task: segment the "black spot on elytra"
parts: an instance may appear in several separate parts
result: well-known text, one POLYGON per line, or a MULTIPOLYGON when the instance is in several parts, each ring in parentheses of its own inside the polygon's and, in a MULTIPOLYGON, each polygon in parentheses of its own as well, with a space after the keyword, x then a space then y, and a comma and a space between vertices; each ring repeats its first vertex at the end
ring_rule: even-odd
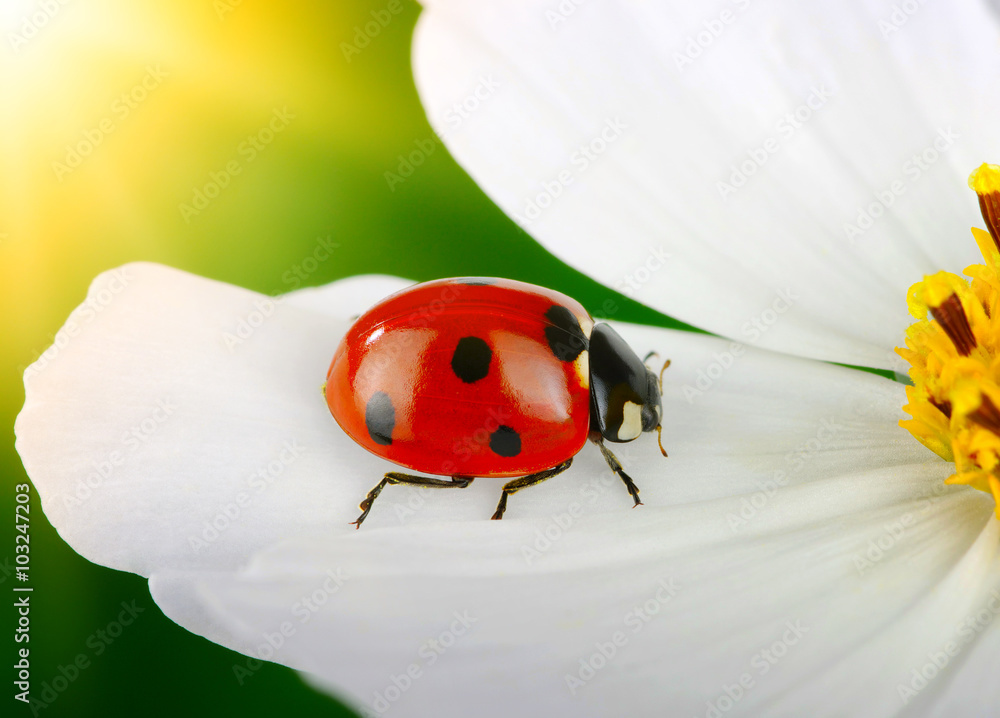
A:
POLYGON ((373 441, 381 445, 392 445, 392 433, 395 423, 395 412, 390 397, 384 392, 380 391, 373 394, 366 405, 365 418, 366 426, 373 441))
POLYGON ((581 328, 579 322, 573 313, 565 307, 558 305, 554 305, 544 314, 551 324, 545 328, 545 335, 549 345, 555 356, 561 361, 574 361, 584 351, 588 348, 588 340, 581 328))
POLYGON ((517 456, 521 450, 521 440, 517 431, 510 427, 501 424, 497 430, 493 432, 490 438, 490 447, 493 452, 500 456, 507 457, 517 456))
POLYGON ((466 383, 473 383, 487 376, 492 358, 492 351, 488 344, 481 338, 470 336, 460 339, 453 354, 451 365, 456 376, 466 383))

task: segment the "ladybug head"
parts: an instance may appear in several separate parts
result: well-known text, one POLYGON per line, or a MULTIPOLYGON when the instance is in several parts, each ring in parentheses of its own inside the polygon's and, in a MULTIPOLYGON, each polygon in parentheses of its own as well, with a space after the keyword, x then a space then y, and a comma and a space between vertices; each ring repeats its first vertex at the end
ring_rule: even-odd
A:
POLYGON ((591 407, 591 432, 610 442, 627 442, 638 438, 642 433, 660 429, 661 415, 661 397, 659 380, 655 372, 647 367, 613 328, 606 324, 596 324, 591 335, 589 352, 591 407))

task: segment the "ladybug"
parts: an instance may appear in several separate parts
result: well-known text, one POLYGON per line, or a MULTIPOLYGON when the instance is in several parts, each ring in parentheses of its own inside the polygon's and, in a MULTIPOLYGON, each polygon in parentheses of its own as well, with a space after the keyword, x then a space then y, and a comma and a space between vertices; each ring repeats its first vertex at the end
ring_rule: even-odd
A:
POLYGON ((414 471, 451 478, 440 479, 389 471, 358 507, 363 511, 354 524, 359 528, 387 484, 462 489, 479 477, 514 478, 505 484, 493 520, 504 517, 508 495, 564 472, 589 438, 598 447, 612 471, 622 479, 636 506, 640 504, 638 488, 603 441, 627 443, 652 430, 661 431, 661 371, 659 377, 645 365, 610 325, 596 324, 580 303, 556 291, 513 280, 496 278, 449 278, 417 284, 388 296, 357 319, 336 348, 323 392, 334 419, 354 441, 378 456, 414 471))

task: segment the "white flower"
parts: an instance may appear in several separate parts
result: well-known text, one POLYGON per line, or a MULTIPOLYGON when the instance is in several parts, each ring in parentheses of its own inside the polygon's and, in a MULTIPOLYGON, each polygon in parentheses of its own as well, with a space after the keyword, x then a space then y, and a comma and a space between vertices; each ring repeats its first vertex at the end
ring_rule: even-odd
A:
POLYGON ((416 77, 431 119, 481 186, 555 253, 613 287, 731 340, 618 324, 632 347, 671 358, 664 403, 665 460, 650 439, 620 452, 647 505, 637 508, 594 450, 587 448, 565 475, 516 496, 503 522, 488 522, 499 488, 485 480, 453 493, 388 487, 360 532, 350 526, 358 502, 390 465, 364 452, 335 427, 318 388, 348 318, 404 282, 389 277, 358 278, 273 299, 155 265, 130 265, 99 277, 53 347, 26 374, 27 399, 17 423, 17 446, 50 520, 77 551, 97 563, 146 575, 158 606, 187 629, 247 654, 292 665, 370 712, 394 715, 809 715, 990 715, 1000 703, 995 671, 1000 652, 1000 526, 986 493, 942 484, 953 469, 900 430, 903 386, 872 375, 767 350, 886 368, 905 327, 905 291, 927 271, 960 269, 975 258, 975 247, 960 238, 977 213, 963 177, 983 159, 1000 155, 989 129, 997 116, 997 18, 977 3, 869 8, 859 3, 774 9, 743 1, 711 11, 638 2, 520 2, 503 7, 454 0, 429 4, 416 35, 416 77))

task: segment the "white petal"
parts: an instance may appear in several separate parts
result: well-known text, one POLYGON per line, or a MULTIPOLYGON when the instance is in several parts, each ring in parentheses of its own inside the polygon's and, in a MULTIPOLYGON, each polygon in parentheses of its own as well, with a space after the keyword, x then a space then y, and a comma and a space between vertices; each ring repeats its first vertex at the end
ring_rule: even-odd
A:
MULTIPOLYGON (((57 338, 57 344, 26 372, 26 403, 16 423, 17 447, 51 522, 77 551, 97 563, 146 575, 156 569, 195 567, 231 568, 259 549, 297 533, 333 525, 348 533, 360 500, 390 466, 348 440, 330 416, 320 390, 333 350, 348 325, 344 320, 291 305, 310 295, 338 299, 343 288, 316 290, 285 302, 157 265, 136 264, 100 276, 57 338)), ((652 457, 655 472, 671 471, 672 481, 655 481, 636 475, 648 503, 677 503, 750 491, 772 477, 774 432, 784 432, 787 441, 805 442, 818 432, 814 404, 788 412, 813 383, 824 391, 841 384, 877 388, 840 392, 839 401, 869 402, 869 390, 898 416, 901 396, 897 385, 803 362, 795 365, 812 378, 795 387, 783 376, 759 372, 772 358, 705 337, 633 327, 623 328, 641 353, 654 348, 678 361, 670 372, 665 437, 675 457, 664 463, 651 440, 614 447, 627 466, 652 457), (732 413, 726 388, 734 382, 751 390, 768 422, 732 413), (699 371, 709 380, 727 364, 727 380, 701 394, 699 371)), ((386 492, 365 525, 369 530, 406 521, 409 502, 422 503, 419 521, 489 517, 497 500, 495 487, 481 481, 456 495, 424 502, 423 493, 408 487, 386 492)), ((567 478, 533 490, 534 500, 511 515, 543 515, 561 509, 575 490, 573 475, 603 479, 590 488, 599 492, 604 511, 629 507, 630 499, 606 470, 596 451, 581 454, 567 478)), ((924 451, 887 422, 888 436, 871 436, 864 420, 842 430, 855 437, 857 450, 843 455, 863 467, 893 443, 918 462, 924 451)), ((371 292, 355 279, 346 295, 371 300, 371 292)), ((380 292, 404 281, 379 280, 372 287, 380 292)), ((352 313, 361 309, 354 299, 344 305, 352 313)))
POLYGON ((46 515, 68 543, 93 562, 146 575, 163 567, 235 567, 254 551, 308 527, 341 526, 344 530, 362 489, 380 470, 380 462, 348 439, 332 419, 320 390, 334 349, 347 327, 347 314, 357 313, 381 295, 406 285, 401 279, 352 280, 320 290, 302 290, 283 301, 157 265, 135 263, 97 277, 85 303, 73 313, 52 347, 25 373, 26 403, 16 422, 17 446, 28 474, 38 489, 46 515), (293 305, 317 305, 316 298, 329 302, 323 314, 293 305))
MULTIPOLYGON (((779 509, 785 521, 754 524, 734 535, 723 517, 739 505, 731 499, 619 515, 583 516, 559 534, 536 563, 527 563, 521 548, 535 546, 552 520, 519 519, 499 526, 488 522, 409 526, 340 538, 331 534, 302 535, 259 555, 243 573, 165 572, 151 576, 151 594, 169 617, 253 657, 274 660, 311 672, 320 685, 380 715, 390 706, 394 715, 501 716, 512 714, 604 716, 703 715, 745 676, 748 689, 732 715, 889 716, 901 707, 897 686, 956 635, 953 627, 986 601, 983 574, 995 574, 998 525, 984 496, 965 491, 921 503, 897 494, 895 503, 872 506, 856 482, 832 480, 796 491, 800 512, 811 506, 816 524, 804 527, 786 505, 779 509), (868 573, 861 575, 853 562, 900 525, 903 532, 868 573), (203 624, 189 622, 198 610, 207 614, 203 624), (581 679, 571 691, 566 675, 581 679)), ((959 696, 953 715, 969 715, 981 692, 959 696)), ((946 686, 956 673, 944 672, 938 680, 946 686)), ((910 480, 908 491, 931 484, 910 480)))
POLYGON ((912 670, 906 678, 909 686, 920 685, 919 678, 926 674, 933 674, 933 669, 926 665, 932 662, 936 668, 946 661, 949 670, 957 674, 950 681, 942 682, 927 679, 924 690, 928 695, 924 714, 941 718, 962 714, 973 715, 990 715, 1000 703, 1000 684, 994 679, 1000 654, 1000 563, 995 560, 986 585, 993 587, 985 596, 981 596, 956 626, 957 635, 949 638, 960 649, 956 655, 955 647, 942 644, 916 668, 919 675, 914 677, 912 670), (941 658, 942 651, 947 658, 941 658))
POLYGON ((431 0, 418 25, 413 56, 418 87, 431 122, 460 163, 502 208, 556 255, 590 275, 680 319, 727 336, 806 356, 870 366, 898 367, 894 348, 908 322, 904 292, 923 275, 943 268, 956 272, 980 258, 966 228, 980 222, 975 196, 965 185, 969 171, 1000 153, 1000 140, 994 130, 1000 111, 1000 26, 985 2, 921 3, 908 15, 897 6, 858 0, 830 5, 730 3, 710 8, 696 3, 653 3, 630 0, 585 3, 526 0, 496 8, 483 0, 431 0), (723 197, 720 187, 744 161, 754 170, 740 189, 723 197), (858 225, 861 212, 881 213, 859 236, 847 237, 846 224, 858 225), (679 67, 677 58, 698 51, 696 59, 679 67), (591 158, 580 151, 592 142, 591 158))
POLYGON ((45 513, 73 548, 96 562, 148 575, 156 602, 178 623, 219 643, 310 671, 365 705, 416 664, 421 675, 392 707, 398 715, 507 715, 512 710, 581 715, 662 714, 664 705, 698 714, 744 671, 757 671, 753 658, 784 635, 787 620, 801 620, 813 639, 758 680, 737 709, 801 715, 823 686, 852 687, 865 667, 865 691, 840 690, 826 711, 848 706, 855 715, 882 714, 895 698, 895 680, 937 645, 942 632, 914 630, 936 615, 947 630, 973 607, 995 562, 996 528, 988 496, 964 487, 942 488, 951 467, 931 456, 898 427, 902 387, 873 376, 744 347, 710 337, 624 325, 618 330, 641 353, 653 348, 674 361, 666 375, 664 434, 671 458, 662 459, 651 438, 613 447, 641 488, 645 505, 632 510, 626 491, 589 446, 565 475, 512 497, 504 522, 486 521, 496 503, 499 482, 479 481, 458 493, 387 488, 360 532, 349 526, 359 500, 389 466, 348 442, 330 418, 317 389, 345 321, 211 281, 155 265, 131 265, 98 278, 60 348, 28 371, 26 407, 17 421, 18 449, 42 497, 45 513), (572 696, 564 679, 621 631, 617 656, 572 696), (306 448, 258 489, 249 476, 279 455, 285 439, 306 448), (870 571, 860 572, 854 561, 900 525, 904 530, 870 571), (90 496, 76 497, 96 461, 113 463, 109 476, 93 478, 90 496), (679 588, 669 602, 657 604, 658 581, 673 579, 679 588), (658 615, 647 621, 632 612, 648 600, 658 615), (438 658, 429 638, 455 643, 438 658), (156 401, 166 398, 173 407, 156 419, 156 401), (455 610, 473 625, 460 637, 455 610), (134 426, 140 431, 133 446, 123 434, 134 426), (227 349, 225 331, 243 340, 227 349), (241 320, 254 331, 240 338, 241 320))

